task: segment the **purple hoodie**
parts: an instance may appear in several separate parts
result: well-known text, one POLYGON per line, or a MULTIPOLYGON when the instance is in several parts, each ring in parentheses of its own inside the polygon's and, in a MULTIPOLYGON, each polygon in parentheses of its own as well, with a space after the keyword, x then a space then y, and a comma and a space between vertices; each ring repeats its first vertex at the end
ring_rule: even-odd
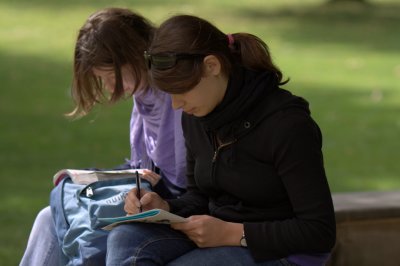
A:
POLYGON ((131 117, 130 126, 130 135, 131 155, 130 166, 136 168, 143 168, 152 169, 152 162, 160 169, 168 180, 173 184, 181 188, 186 188, 186 153, 181 123, 182 110, 172 110, 171 99, 169 95, 160 91, 150 89, 145 92, 137 92, 134 97, 134 105, 131 117))

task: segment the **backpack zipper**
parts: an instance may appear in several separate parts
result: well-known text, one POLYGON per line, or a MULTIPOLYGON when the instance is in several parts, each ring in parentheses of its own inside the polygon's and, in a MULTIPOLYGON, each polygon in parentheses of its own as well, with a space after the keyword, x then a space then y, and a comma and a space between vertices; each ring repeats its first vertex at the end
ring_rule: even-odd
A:
POLYGON ((94 195, 93 189, 91 187, 87 187, 86 190, 86 196, 90 198, 91 197, 94 195))

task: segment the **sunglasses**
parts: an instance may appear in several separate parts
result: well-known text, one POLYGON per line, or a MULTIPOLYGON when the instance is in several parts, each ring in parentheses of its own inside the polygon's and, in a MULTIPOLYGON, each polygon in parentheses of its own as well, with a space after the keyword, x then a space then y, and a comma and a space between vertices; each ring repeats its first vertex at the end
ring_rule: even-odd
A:
POLYGON ((201 58, 205 56, 206 55, 200 54, 178 53, 169 53, 151 54, 146 51, 145 50, 144 55, 144 56, 148 69, 154 68, 160 70, 164 70, 169 69, 175 66, 176 65, 178 60, 187 59, 197 58, 201 58))

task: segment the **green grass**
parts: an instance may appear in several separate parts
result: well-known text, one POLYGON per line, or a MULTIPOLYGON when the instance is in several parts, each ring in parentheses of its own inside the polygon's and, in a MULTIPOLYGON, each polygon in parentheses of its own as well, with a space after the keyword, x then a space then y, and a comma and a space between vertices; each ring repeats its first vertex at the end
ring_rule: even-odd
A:
MULTIPOLYGON (((395 0, 370 1, 369 5, 344 4, 340 5, 326 5, 326 1, 308 0, 303 1, 287 0, 191 1, 175 0, 112 1, 112 5, 135 9, 158 24, 171 15, 179 13, 196 14, 210 20, 226 32, 246 31, 260 36, 268 43, 276 63, 291 80, 287 87, 296 94, 301 95, 310 101, 313 115, 323 130, 325 163, 329 182, 334 192, 345 191, 388 190, 400 188, 400 166, 398 162, 400 153, 400 6, 395 0)), ((103 7, 110 5, 110 1, 56 1, 42 0, 32 1, 24 0, 12 1, 0 0, 0 177, 1 183, 0 204, 0 265, 17 265, 22 255, 33 220, 37 212, 48 203, 52 175, 61 168, 74 167, 112 167, 121 163, 129 154, 128 132, 131 100, 111 107, 97 108, 94 113, 78 121, 69 121, 62 115, 72 109, 69 93, 73 48, 77 31, 89 14, 103 7)))

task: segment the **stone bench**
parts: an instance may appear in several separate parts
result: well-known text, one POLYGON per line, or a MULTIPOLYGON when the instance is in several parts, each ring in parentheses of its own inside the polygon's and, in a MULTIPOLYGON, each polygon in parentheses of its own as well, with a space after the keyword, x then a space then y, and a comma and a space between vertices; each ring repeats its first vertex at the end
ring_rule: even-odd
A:
POLYGON ((387 266, 400 266, 400 191, 385 191, 383 192, 363 192, 341 193, 334 193, 333 196, 337 227, 337 241, 330 260, 327 265, 332 266, 374 266, 378 265, 387 266))

